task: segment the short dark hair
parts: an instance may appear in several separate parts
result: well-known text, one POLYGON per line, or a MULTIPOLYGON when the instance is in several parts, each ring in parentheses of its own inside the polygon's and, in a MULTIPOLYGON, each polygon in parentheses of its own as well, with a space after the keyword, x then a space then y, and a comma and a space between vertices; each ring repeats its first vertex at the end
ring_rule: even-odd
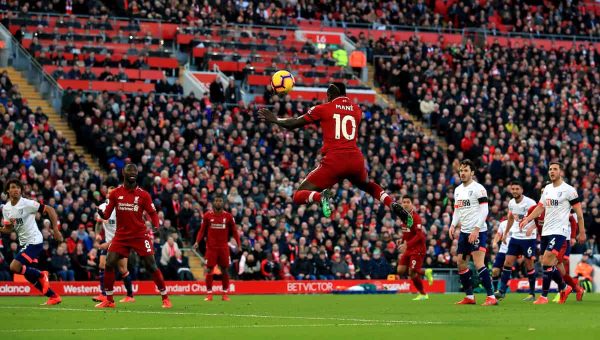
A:
POLYGON ((14 184, 18 186, 21 190, 22 193, 24 190, 24 186, 22 182, 17 178, 12 178, 8 180, 5 185, 5 191, 7 194, 10 188, 11 184, 14 184))
POLYGON ((522 183, 521 181, 517 179, 513 179, 513 181, 512 179, 509 185, 517 185, 521 187, 523 187, 522 183))
POLYGON ((410 195, 406 194, 402 196, 401 200, 407 199, 412 201, 412 197, 410 195))
POLYGON ((473 162, 469 159, 465 159, 460 162, 460 167, 467 166, 469 167, 471 171, 474 171, 475 169, 473 162))
POLYGON ((213 200, 214 202, 215 200, 221 198, 219 199, 225 200, 225 198, 224 194, 220 193, 216 193, 215 195, 214 193, 213 200))
POLYGON ((332 84, 338 88, 340 95, 345 96, 346 94, 346 85, 342 82, 333 82, 332 84))
POLYGON ((552 161, 549 163, 549 167, 553 165, 558 165, 558 166, 560 170, 564 170, 564 168, 563 164, 559 161, 552 161))

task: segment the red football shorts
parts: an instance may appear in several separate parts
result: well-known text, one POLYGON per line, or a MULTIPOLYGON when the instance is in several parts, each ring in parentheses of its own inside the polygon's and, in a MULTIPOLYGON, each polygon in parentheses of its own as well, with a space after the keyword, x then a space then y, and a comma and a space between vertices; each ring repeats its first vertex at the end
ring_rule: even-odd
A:
POLYGON ((108 249, 109 252, 114 252, 118 254, 122 257, 129 257, 130 251, 133 250, 141 257, 150 255, 154 255, 154 250, 152 242, 147 236, 134 239, 121 240, 116 237, 112 240, 111 244, 108 249))
POLYGON ((311 183, 322 189, 329 188, 343 180, 347 179, 354 184, 355 183, 366 182, 368 177, 364 158, 361 152, 357 151, 351 151, 328 153, 324 156, 317 167, 307 175, 306 180, 311 183))
POLYGON ((422 268, 423 263, 424 259, 424 255, 420 254, 416 254, 404 253, 401 257, 399 261, 399 265, 408 267, 408 268, 413 270, 420 271, 422 268))
POLYGON ((570 253, 569 251, 570 243, 570 239, 567 239, 563 244, 557 256, 557 261, 558 264, 568 262, 570 253))
POLYGON ((219 265, 223 269, 228 268, 230 263, 230 258, 229 247, 225 248, 207 248, 206 253, 206 263, 207 267, 211 268, 219 265))

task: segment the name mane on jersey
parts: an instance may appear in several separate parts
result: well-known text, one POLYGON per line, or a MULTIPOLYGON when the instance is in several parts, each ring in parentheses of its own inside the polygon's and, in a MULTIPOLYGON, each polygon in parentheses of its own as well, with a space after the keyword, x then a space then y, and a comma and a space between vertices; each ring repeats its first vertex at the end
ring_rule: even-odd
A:
POLYGON ((335 107, 336 109, 348 111, 354 111, 354 109, 353 105, 342 105, 336 104, 335 107))

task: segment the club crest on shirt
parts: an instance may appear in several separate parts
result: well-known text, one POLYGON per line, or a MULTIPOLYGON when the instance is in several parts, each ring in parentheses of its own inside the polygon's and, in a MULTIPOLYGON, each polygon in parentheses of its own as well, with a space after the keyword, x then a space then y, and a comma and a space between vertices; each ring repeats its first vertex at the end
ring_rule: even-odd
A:
POLYGON ((119 196, 118 199, 121 200, 123 199, 123 196, 119 196))
POLYGON ((563 193, 563 191, 559 191, 561 192, 558 192, 558 197, 561 197, 563 193))
POLYGON ((18 215, 23 215, 23 209, 19 209, 18 213, 20 214, 18 215))
POLYGON ((469 198, 471 195, 472 197, 473 192, 471 189, 468 193, 469 198))

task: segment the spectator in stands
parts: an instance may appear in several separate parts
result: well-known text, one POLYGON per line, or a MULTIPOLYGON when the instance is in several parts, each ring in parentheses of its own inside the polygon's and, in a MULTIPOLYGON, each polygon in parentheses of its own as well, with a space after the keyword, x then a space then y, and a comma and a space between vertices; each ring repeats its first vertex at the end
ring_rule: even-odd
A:
POLYGON ((80 79, 83 80, 89 80, 91 81, 96 80, 96 75, 92 72, 91 67, 87 66, 83 74, 81 74, 80 79))
POLYGON ((262 278, 261 273, 261 262, 257 261, 255 255, 251 253, 246 253, 242 256, 242 260, 240 262, 240 267, 242 271, 239 277, 244 280, 258 280, 262 278))
POLYGON ((319 251, 318 257, 315 261, 315 269, 316 275, 319 280, 331 280, 335 278, 332 272, 332 265, 331 261, 327 257, 326 251, 319 251))
POLYGON ((63 242, 56 250, 56 254, 52 256, 51 262, 52 270, 55 274, 59 276, 62 281, 74 281, 75 276, 74 272, 71 268, 71 262, 69 258, 65 253, 66 249, 66 246, 63 242))
POLYGON ((348 266, 346 262, 342 260, 341 255, 337 253, 332 256, 333 261, 331 267, 332 275, 333 273, 335 279, 349 279, 350 277, 350 272, 348 266))
POLYGON ((161 253, 160 263, 165 269, 168 265, 170 257, 176 256, 176 251, 178 251, 179 247, 175 241, 173 237, 168 237, 167 242, 162 246, 161 253))
POLYGON ((193 281, 194 277, 189 266, 189 259, 182 254, 181 250, 177 249, 175 251, 175 256, 172 256, 169 260, 168 267, 168 271, 174 274, 174 279, 182 281, 193 281))
POLYGON ((82 75, 82 74, 77 64, 72 67, 72 68, 67 74, 67 79, 76 80, 80 79, 82 75))
POLYGON ((279 263, 274 260, 272 253, 268 253, 265 259, 263 260, 262 261, 260 266, 263 279, 268 280, 276 280, 278 277, 280 266, 279 268, 279 263))
POLYGON ((292 275, 292 271, 290 262, 288 261, 288 257, 285 255, 281 255, 280 257, 278 279, 281 280, 294 280, 294 276, 292 275))
POLYGON ((369 271, 368 275, 370 279, 386 279, 388 275, 392 272, 389 264, 385 258, 381 256, 381 251, 377 248, 373 251, 373 255, 369 265, 369 271))
MULTIPOLYGON (((229 83, 227 88, 225 91, 225 99, 226 103, 231 104, 238 104, 242 98, 241 97, 241 93, 239 89, 235 84, 235 79, 234 81, 233 77, 229 79, 229 83)), ((211 90, 212 88, 212 83, 211 85, 211 90)))
POLYGON ((590 251, 583 253, 581 260, 577 265, 575 269, 575 274, 577 277, 581 286, 586 287, 587 285, 590 289, 586 290, 589 292, 593 291, 592 287, 593 277, 593 273, 594 269, 590 262, 590 251))
POLYGON ((98 80, 105 81, 115 81, 115 78, 112 73, 111 68, 110 66, 105 66, 104 70, 100 75, 98 78, 98 80))
POLYGON ((210 99, 211 103, 215 104, 219 104, 224 103, 225 99, 225 94, 222 85, 218 79, 215 79, 210 85, 209 89, 210 91, 210 99))
POLYGON ((312 253, 308 253, 304 250, 300 251, 298 259, 297 258, 292 267, 292 272, 294 276, 297 280, 315 280, 316 278, 314 268, 312 262, 313 262, 312 253))

